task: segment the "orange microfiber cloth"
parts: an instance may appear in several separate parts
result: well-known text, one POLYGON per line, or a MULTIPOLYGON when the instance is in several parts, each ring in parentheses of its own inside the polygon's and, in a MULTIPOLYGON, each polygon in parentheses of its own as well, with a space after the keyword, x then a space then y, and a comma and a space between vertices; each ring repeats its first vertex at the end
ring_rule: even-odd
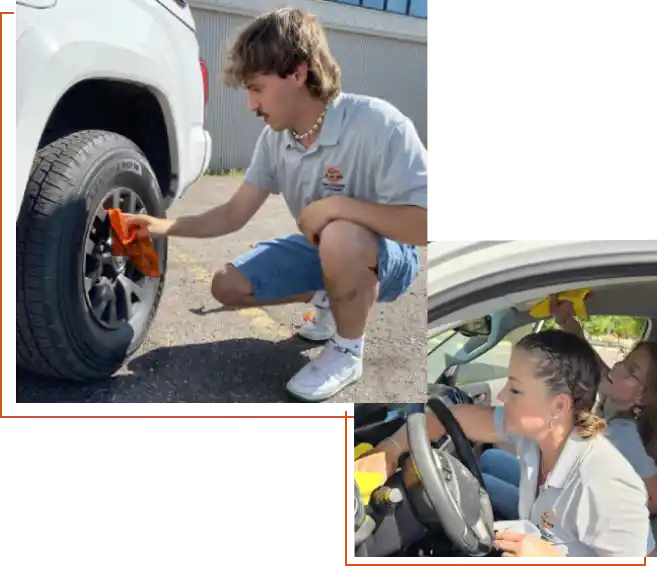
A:
POLYGON ((151 238, 147 236, 138 237, 136 227, 128 230, 120 209, 111 209, 107 211, 113 233, 112 242, 112 255, 118 257, 127 257, 137 268, 142 273, 147 276, 154 277, 160 276, 159 261, 158 255, 153 246, 151 238))

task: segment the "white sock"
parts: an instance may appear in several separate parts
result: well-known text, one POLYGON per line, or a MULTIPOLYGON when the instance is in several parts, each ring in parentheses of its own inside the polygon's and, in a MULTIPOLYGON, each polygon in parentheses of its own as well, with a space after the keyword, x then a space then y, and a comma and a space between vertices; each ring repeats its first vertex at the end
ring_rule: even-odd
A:
POLYGON ((317 291, 311 299, 310 303, 318 308, 329 308, 329 302, 328 297, 326 291, 317 291))
POLYGON ((335 334, 333 340, 339 348, 343 348, 347 350, 351 353, 359 357, 362 357, 364 348, 364 335, 359 338, 355 339, 347 339, 335 334))

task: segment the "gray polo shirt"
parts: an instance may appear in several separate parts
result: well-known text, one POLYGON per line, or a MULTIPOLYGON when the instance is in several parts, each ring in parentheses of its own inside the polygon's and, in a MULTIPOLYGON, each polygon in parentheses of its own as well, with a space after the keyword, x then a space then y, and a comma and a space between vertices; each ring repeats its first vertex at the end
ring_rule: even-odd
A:
POLYGON ((520 463, 519 518, 528 520, 539 528, 543 539, 566 548, 568 556, 611 557, 641 557, 652 551, 655 546, 649 520, 647 491, 644 483, 621 453, 602 435, 586 441, 573 432, 567 441, 555 467, 537 493, 540 458, 538 444, 530 439, 505 434, 503 425, 504 407, 497 407, 495 411, 495 424, 500 437, 515 446, 520 463))
POLYGON ((342 93, 328 108, 317 140, 307 149, 295 140, 289 131, 276 132, 266 125, 258 139, 252 160, 245 176, 246 181, 272 194, 282 194, 294 218, 298 219, 304 207, 317 200, 333 195, 343 195, 378 204, 427 206, 427 150, 423 145, 411 120, 388 102, 371 97, 342 93))
POLYGON ((630 463, 641 478, 646 479, 657 475, 657 464, 648 454, 639 433, 637 422, 633 419, 621 418, 614 418, 613 414, 605 411, 604 416, 608 424, 607 436, 612 444, 620 451, 630 463))

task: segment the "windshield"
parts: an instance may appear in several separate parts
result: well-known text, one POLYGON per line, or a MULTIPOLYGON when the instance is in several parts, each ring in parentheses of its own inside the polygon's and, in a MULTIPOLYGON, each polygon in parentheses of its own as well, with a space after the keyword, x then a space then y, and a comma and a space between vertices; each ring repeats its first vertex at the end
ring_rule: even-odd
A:
MULTIPOLYGON (((491 345, 491 348, 467 363, 458 366, 456 385, 462 385, 506 377, 512 348, 522 337, 540 328, 540 323, 533 322, 523 325, 510 332, 501 340, 491 345)), ((433 340, 433 347, 429 346, 428 355, 428 369, 427 373, 428 383, 435 383, 443 375, 446 370, 455 364, 454 356, 458 354, 470 340, 476 340, 476 338, 467 337, 455 331, 450 331, 433 340)), ((428 343, 432 345, 432 339, 428 343)))
MULTIPOLYGON (((466 362, 458 365, 457 359, 463 356, 463 352, 470 341, 478 338, 465 336, 457 331, 452 330, 427 338, 427 380, 429 384, 435 383, 442 377, 455 377, 453 385, 459 386, 507 377, 507 371, 512 348, 523 337, 531 333, 557 326, 552 319, 546 319, 520 325, 504 335, 502 339, 490 344, 490 348, 481 354, 466 362), (450 372, 445 376, 445 372, 451 368, 450 372)), ((606 316, 593 316, 580 322, 589 342, 609 367, 624 357, 634 344, 646 334, 649 324, 647 319, 638 317, 606 316)))
POLYGON ((451 330, 434 337, 428 339, 427 352, 428 364, 427 371, 428 383, 435 383, 445 371, 449 367, 453 364, 453 356, 457 354, 467 342, 469 338, 453 330, 451 330))

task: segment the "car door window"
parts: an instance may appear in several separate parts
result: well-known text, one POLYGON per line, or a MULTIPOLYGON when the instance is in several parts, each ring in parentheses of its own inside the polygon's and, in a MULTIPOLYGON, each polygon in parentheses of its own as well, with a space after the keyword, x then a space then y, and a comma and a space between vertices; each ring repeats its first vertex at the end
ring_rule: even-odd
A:
MULTIPOLYGON (((648 319, 639 317, 611 316, 591 316, 587 319, 580 321, 587 339, 600 356, 610 368, 616 361, 623 359, 636 343, 645 336, 649 323, 648 319)), ((457 367, 454 376, 454 383, 459 386, 503 378, 507 378, 509 361, 512 348, 523 337, 531 333, 558 327, 551 318, 542 321, 532 322, 517 328, 511 332, 499 343, 486 353, 468 363, 457 367)), ((428 383, 435 383, 453 363, 453 358, 470 338, 451 330, 428 340, 428 383)))
MULTIPOLYGON (((643 339, 647 332, 649 325, 649 320, 643 317, 594 315, 585 320, 579 320, 586 338, 607 365, 611 367, 617 362, 625 358, 637 342, 643 339)), ((553 320, 547 320, 544 328, 559 328, 553 320)))

